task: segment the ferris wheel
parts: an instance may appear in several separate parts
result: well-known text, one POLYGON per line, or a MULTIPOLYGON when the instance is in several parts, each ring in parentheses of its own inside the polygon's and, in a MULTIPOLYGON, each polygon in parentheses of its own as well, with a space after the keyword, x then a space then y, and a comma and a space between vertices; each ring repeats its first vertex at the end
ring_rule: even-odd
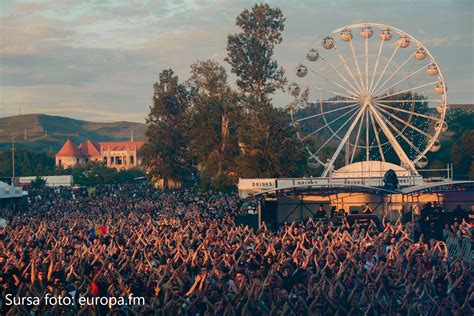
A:
POLYGON ((399 164, 414 174, 418 174, 417 168, 427 167, 428 161, 426 154, 430 151, 434 152, 440 149, 439 135, 448 129, 445 119, 447 104, 447 87, 437 62, 424 45, 408 33, 387 25, 372 23, 361 23, 346 26, 336 30, 308 48, 305 56, 295 70, 294 81, 288 85, 292 121, 297 130, 298 138, 304 142, 308 153, 310 166, 323 168, 322 177, 339 166, 346 165, 359 161, 385 161, 399 164))

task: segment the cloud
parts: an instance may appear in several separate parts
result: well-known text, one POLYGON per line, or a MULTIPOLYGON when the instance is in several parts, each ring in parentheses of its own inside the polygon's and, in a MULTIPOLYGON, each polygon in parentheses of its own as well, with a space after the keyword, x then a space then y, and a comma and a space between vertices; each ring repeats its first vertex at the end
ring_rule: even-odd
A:
MULTIPOLYGON (((465 37, 460 35, 454 35, 456 36, 435 37, 427 39, 423 42, 424 45, 429 47, 432 46, 454 45, 459 46, 460 43, 463 47, 465 43, 466 44, 469 44, 469 41, 465 41, 465 37)), ((470 44, 471 44, 472 47, 472 41, 470 44)))
MULTIPOLYGON (((162 69, 173 68, 183 81, 189 75, 189 66, 197 60, 211 58, 223 63, 227 34, 236 32, 235 17, 246 7, 252 6, 253 2, 224 0, 214 1, 197 0, 175 1, 170 0, 142 1, 53 0, 45 1, 2 3, 0 14, 0 105, 6 113, 16 113, 20 102, 24 111, 49 112, 56 114, 96 120, 128 117, 143 121, 150 104, 153 83, 162 69)), ((316 45, 316 41, 333 30, 350 23, 368 21, 381 22, 398 27, 420 38, 441 65, 448 81, 454 102, 463 103, 474 102, 472 92, 457 87, 473 86, 473 45, 460 30, 472 31, 472 1, 462 0, 454 2, 439 1, 378 1, 372 0, 356 1, 309 1, 269 1, 271 5, 279 6, 287 17, 283 43, 276 50, 276 58, 290 76, 309 48, 316 45)), ((275 104, 280 106, 286 103, 287 97, 280 93, 275 98, 275 104)))

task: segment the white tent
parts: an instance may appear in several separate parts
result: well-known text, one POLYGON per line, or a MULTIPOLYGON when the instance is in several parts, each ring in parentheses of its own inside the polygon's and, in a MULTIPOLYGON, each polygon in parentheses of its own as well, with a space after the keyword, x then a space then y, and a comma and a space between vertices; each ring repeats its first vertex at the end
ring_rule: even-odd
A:
POLYGON ((0 199, 9 198, 15 198, 22 197, 23 195, 23 191, 21 187, 15 187, 11 186, 4 182, 1 182, 0 180, 0 199))

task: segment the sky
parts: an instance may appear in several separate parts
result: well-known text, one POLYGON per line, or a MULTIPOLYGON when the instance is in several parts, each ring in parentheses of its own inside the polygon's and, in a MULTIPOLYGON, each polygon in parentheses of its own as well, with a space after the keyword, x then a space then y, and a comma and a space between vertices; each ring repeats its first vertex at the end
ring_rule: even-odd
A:
MULTIPOLYGON (((150 106, 153 92, 152 87, 162 69, 172 68, 183 82, 189 77, 190 65, 198 60, 215 59, 228 69, 231 83, 235 80, 225 62, 227 34, 239 32, 234 19, 243 9, 253 6, 254 1, 222 0, 213 1, 197 0, 118 0, 80 0, 21 1, 1 0, 0 8, 0 117, 30 113, 40 113, 65 116, 93 121, 116 121, 121 120, 144 122, 150 106)), ((472 0, 351 0, 300 0, 296 1, 268 1, 271 5, 280 7, 287 19, 282 44, 277 47, 275 57, 284 69, 294 69, 311 43, 336 29, 353 23, 370 22, 387 24, 410 33, 428 48, 439 64, 449 88, 448 103, 474 103, 474 13, 472 0)), ((279 94, 274 97, 275 106, 284 106, 286 98, 279 94)))

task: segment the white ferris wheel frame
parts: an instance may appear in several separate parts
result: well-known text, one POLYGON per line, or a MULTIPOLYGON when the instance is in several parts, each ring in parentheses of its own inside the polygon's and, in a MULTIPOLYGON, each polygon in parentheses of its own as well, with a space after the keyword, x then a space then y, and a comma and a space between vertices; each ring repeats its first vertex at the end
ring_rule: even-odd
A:
MULTIPOLYGON (((386 24, 372 23, 368 22, 348 25, 337 29, 331 32, 332 35, 338 35, 345 30, 358 31, 365 27, 371 27, 373 32, 372 36, 377 36, 376 31, 389 29, 393 35, 406 36, 415 44, 417 49, 423 48, 429 61, 428 65, 434 64, 438 72, 434 77, 436 81, 402 90, 395 93, 380 96, 384 93, 404 82, 420 72, 427 69, 427 64, 408 74, 402 69, 410 59, 414 58, 415 53, 411 53, 405 61, 399 65, 392 63, 398 68, 383 80, 384 75, 400 47, 397 44, 381 73, 376 80, 376 73, 378 69, 382 50, 385 40, 381 39, 376 61, 373 65, 372 74, 369 81, 368 44, 369 38, 364 38, 364 55, 356 55, 352 38, 345 42, 350 46, 353 56, 345 60, 338 50, 337 45, 336 36, 333 36, 335 46, 327 50, 334 50, 340 60, 339 66, 343 65, 347 73, 341 73, 340 69, 327 61, 323 56, 319 55, 318 61, 325 62, 337 76, 339 82, 320 76, 324 81, 334 84, 345 92, 338 92, 314 86, 309 88, 325 92, 347 99, 338 101, 324 100, 320 99, 321 113, 302 118, 296 118, 294 107, 290 111, 293 123, 295 127, 299 122, 320 116, 324 118, 325 125, 304 136, 297 131, 298 136, 302 141, 326 128, 330 130, 332 134, 316 151, 306 148, 309 155, 309 160, 313 159, 325 167, 321 176, 326 177, 330 171, 334 169, 334 164, 345 145, 350 145, 354 147, 350 161, 353 161, 363 121, 366 120, 366 146, 360 146, 366 149, 366 159, 370 160, 370 148, 378 147, 381 159, 385 161, 382 145, 389 143, 399 158, 402 165, 414 175, 419 175, 415 164, 423 158, 437 140, 442 129, 435 128, 434 134, 429 134, 410 123, 412 116, 417 116, 432 120, 437 124, 445 124, 445 120, 447 105, 447 89, 443 74, 436 60, 426 47, 411 34, 386 24), (434 86, 439 82, 443 83, 443 92, 438 100, 416 100, 412 99, 400 100, 384 100, 382 99, 430 86, 434 86), (409 102, 413 105, 417 102, 437 102, 442 110, 438 117, 394 107, 391 107, 385 103, 409 102), (425 148, 421 150, 410 142, 402 132, 407 128, 417 131, 427 139, 425 148), (316 156, 335 136, 341 141, 337 148, 327 162, 322 161, 316 156), (411 160, 397 140, 400 136, 418 155, 411 160), (349 111, 328 123, 324 114, 327 114, 350 108, 349 111), (342 107, 323 112, 322 108, 322 104, 333 103, 346 104, 342 107), (374 130, 374 134, 378 145, 368 146, 370 122, 374 130), (345 117, 346 121, 336 132, 330 126, 333 122, 345 117), (385 85, 400 71, 404 72, 402 78, 393 84, 385 85), (375 96, 369 101, 365 101, 363 105, 361 99, 356 97, 357 93, 375 96), (404 125, 401 133, 386 117, 387 116, 404 125), (360 56, 365 57, 365 79, 362 75, 359 61, 360 56), (352 122, 342 138, 337 134, 348 122, 352 122), (355 74, 348 65, 346 61, 354 59, 356 70, 355 74), (409 114, 410 118, 407 122, 398 117, 399 112, 409 114), (356 144, 350 144, 350 137, 357 128, 356 144), (380 130, 384 134, 388 141, 381 145, 379 137, 380 130), (376 122, 380 128, 377 133, 376 122), (388 110, 397 110, 392 113, 388 110), (396 131, 396 136, 391 132, 396 131), (368 106, 369 102, 373 106, 368 106)), ((322 39, 315 43, 320 46, 324 39, 322 39)), ((315 71, 308 68, 313 73, 319 75, 315 71)), ((360 35, 354 32, 354 36, 360 35)))

